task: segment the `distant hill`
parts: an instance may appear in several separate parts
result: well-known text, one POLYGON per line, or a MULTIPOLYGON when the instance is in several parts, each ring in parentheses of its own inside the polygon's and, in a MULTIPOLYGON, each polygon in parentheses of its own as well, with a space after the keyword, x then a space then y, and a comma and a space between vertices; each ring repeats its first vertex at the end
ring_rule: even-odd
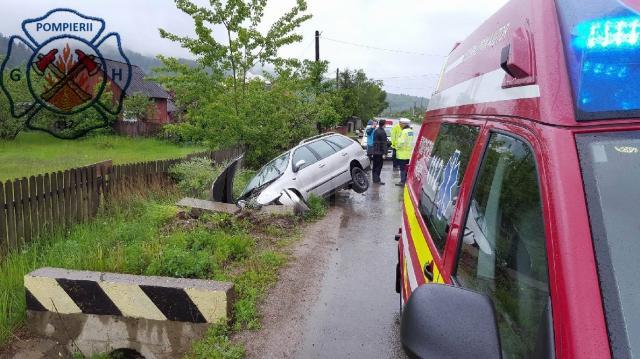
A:
POLYGON ((426 108, 429 102, 429 98, 399 94, 387 93, 387 102, 389 103, 389 107, 382 114, 391 114, 409 110, 415 106, 419 108, 426 108))
MULTIPOLYGON (((146 74, 151 74, 153 68, 161 66, 161 62, 157 58, 140 54, 131 50, 125 49, 125 54, 131 63, 143 69, 146 74)), ((30 49, 25 46, 20 45, 14 49, 15 53, 13 55, 9 64, 12 67, 27 62, 32 54, 30 49)), ((9 38, 0 34, 0 56, 5 56, 8 46, 9 38)), ((115 58, 117 53, 115 48, 109 48, 105 49, 101 49, 105 58, 115 58)), ((181 62, 191 65, 197 64, 193 60, 181 59, 181 62)))

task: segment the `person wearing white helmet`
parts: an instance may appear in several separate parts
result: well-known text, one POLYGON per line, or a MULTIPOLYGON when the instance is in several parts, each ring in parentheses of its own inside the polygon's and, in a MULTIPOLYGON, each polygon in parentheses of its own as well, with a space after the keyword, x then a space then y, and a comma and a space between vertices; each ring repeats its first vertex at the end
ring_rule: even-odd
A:
POLYGON ((410 119, 400 119, 400 125, 402 130, 397 140, 396 147, 396 155, 398 164, 400 168, 401 176, 401 181, 395 185, 399 186, 404 186, 406 181, 407 172, 407 168, 406 168, 409 163, 413 149, 414 133, 410 126, 410 119))

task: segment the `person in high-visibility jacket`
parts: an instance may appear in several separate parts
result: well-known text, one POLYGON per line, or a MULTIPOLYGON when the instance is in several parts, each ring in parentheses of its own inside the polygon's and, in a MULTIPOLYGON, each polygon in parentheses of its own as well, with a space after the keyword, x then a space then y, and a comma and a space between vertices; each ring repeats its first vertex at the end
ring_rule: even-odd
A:
POLYGON ((399 186, 403 186, 406 182, 407 170, 406 168, 409 163, 412 154, 414 141, 414 133, 410 126, 410 120, 406 119, 400 120, 400 125, 402 129, 400 134, 396 142, 396 155, 398 163, 400 167, 401 181, 395 185, 399 186))
POLYGON ((397 122, 396 124, 392 126, 391 131, 390 140, 391 138, 392 156, 393 167, 394 171, 399 169, 399 164, 397 158, 397 143, 402 131, 401 123, 397 122))

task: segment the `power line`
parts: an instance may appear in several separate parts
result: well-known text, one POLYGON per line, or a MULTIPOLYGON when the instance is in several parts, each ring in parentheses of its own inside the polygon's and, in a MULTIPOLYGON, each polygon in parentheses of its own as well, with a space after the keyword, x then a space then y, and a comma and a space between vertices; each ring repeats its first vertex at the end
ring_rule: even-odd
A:
POLYGON ((391 76, 379 77, 373 76, 373 78, 378 79, 402 79, 409 78, 407 79, 414 78, 425 77, 436 76, 440 76, 440 74, 433 73, 431 74, 419 74, 415 75, 397 76, 391 76))
POLYGON ((347 41, 339 40, 322 36, 320 37, 328 41, 344 44, 359 47, 375 50, 407 54, 421 56, 427 56, 434 57, 445 58, 446 56, 438 54, 432 54, 410 51, 394 49, 390 49, 378 47, 355 43, 347 41))
POLYGON ((414 88, 410 87, 394 86, 385 85, 382 87, 395 88, 393 89, 411 90, 423 90, 427 91, 429 90, 433 90, 433 88, 414 88))
POLYGON ((314 38, 310 38, 312 39, 308 41, 307 44, 302 51, 300 51, 296 57, 300 57, 304 55, 310 47, 314 44, 315 40, 314 38))

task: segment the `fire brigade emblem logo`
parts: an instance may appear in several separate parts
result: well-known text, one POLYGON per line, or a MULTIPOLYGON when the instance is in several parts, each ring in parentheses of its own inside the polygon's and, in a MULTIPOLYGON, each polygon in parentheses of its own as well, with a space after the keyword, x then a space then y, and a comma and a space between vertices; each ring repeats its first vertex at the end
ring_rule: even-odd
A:
POLYGON ((103 19, 83 15, 72 9, 55 9, 38 18, 25 20, 22 24, 24 36, 17 35, 10 38, 6 56, 0 68, 0 86, 8 100, 12 116, 24 120, 26 127, 47 132, 61 138, 75 138, 95 129, 109 126, 122 109, 124 97, 131 80, 131 64, 122 50, 120 36, 113 32, 105 34, 105 23, 103 19), (25 53, 31 54, 28 60, 19 58, 25 53))

